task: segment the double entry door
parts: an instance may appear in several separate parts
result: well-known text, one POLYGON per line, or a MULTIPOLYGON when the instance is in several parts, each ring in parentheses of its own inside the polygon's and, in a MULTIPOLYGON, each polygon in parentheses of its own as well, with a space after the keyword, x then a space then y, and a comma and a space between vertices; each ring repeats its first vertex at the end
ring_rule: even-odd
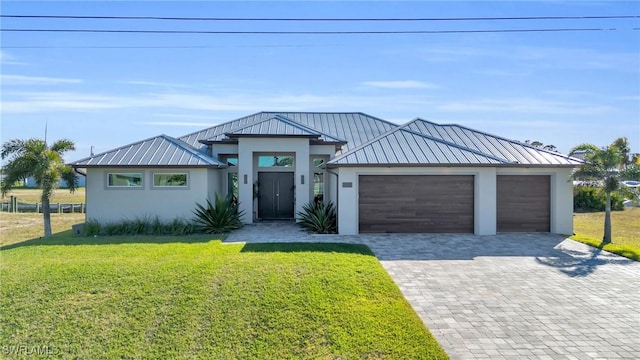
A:
POLYGON ((294 172, 258 172, 258 218, 263 219, 290 219, 294 218, 294 172))

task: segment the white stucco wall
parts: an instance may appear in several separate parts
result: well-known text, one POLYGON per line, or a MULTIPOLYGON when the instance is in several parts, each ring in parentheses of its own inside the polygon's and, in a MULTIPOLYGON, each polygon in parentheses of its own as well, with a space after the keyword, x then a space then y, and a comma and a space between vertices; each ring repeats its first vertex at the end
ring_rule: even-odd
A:
POLYGON ((201 168, 191 168, 187 169, 173 168, 169 169, 165 168, 149 169, 137 168, 133 169, 125 168, 88 168, 86 192, 87 211, 86 216, 87 220, 94 219, 104 223, 147 216, 152 217, 158 216, 161 221, 169 221, 179 217, 191 218, 196 203, 204 204, 214 193, 210 190, 218 188, 219 178, 217 170, 201 168), (107 173, 117 173, 143 173, 143 188, 107 188, 107 173), (188 173, 189 188, 161 188, 153 187, 153 176, 155 172, 174 173, 188 173))
POLYGON ((240 210, 244 211, 242 220, 246 223, 253 222, 254 211, 256 203, 253 198, 253 185, 257 178, 258 169, 254 159, 254 153, 293 153, 295 156, 294 176, 295 192, 295 213, 297 214, 309 200, 309 181, 311 180, 309 175, 310 167, 309 163, 310 147, 308 138, 276 138, 272 137, 266 138, 255 138, 245 137, 239 139, 238 146, 238 166, 239 196, 240 210), (302 176, 304 176, 304 184, 302 184, 302 176))
POLYGON ((338 225, 340 234, 347 235, 354 235, 358 233, 358 175, 473 175, 475 180, 474 197, 474 234, 479 235, 492 235, 496 233, 496 224, 497 220, 496 203, 497 196, 496 175, 551 175, 551 232, 561 234, 571 234, 573 230, 573 203, 572 184, 570 178, 571 169, 561 168, 527 169, 529 168, 491 168, 487 167, 477 168, 442 168, 396 167, 392 168, 376 167, 369 167, 353 168, 344 167, 331 170, 338 172, 340 176, 338 185, 338 225), (344 187, 343 183, 351 183, 352 187, 344 187))

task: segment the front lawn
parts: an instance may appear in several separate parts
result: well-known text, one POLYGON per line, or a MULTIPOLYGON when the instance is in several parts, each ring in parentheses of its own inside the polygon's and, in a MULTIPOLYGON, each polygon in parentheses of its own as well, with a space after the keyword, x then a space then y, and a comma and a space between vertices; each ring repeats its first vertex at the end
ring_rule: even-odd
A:
POLYGON ((0 343, 5 346, 45 347, 55 358, 189 358, 247 358, 394 359, 447 358, 445 354, 368 248, 361 245, 333 244, 224 244, 205 236, 175 237, 113 237, 79 238, 59 233, 50 240, 38 239, 6 246, 0 252, 0 309, 2 320, 0 343))
POLYGON ((604 212, 584 213, 576 213, 574 217, 574 231, 576 235, 570 238, 600 248, 635 260, 640 262, 640 208, 628 208, 622 211, 612 211, 612 244, 602 245, 604 219, 604 212))

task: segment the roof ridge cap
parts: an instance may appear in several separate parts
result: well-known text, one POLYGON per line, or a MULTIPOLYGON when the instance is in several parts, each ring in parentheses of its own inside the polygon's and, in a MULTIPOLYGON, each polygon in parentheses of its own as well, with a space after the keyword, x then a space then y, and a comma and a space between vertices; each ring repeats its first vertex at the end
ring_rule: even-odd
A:
MULTIPOLYGON (((474 129, 467 126, 452 123, 450 124, 433 124, 440 126, 453 126, 465 129, 474 132, 482 134, 486 136, 489 136, 512 143, 514 143, 537 151, 541 151, 553 155, 562 157, 568 159, 580 161, 580 160, 564 154, 533 146, 517 140, 510 139, 484 131, 474 129)), ((427 121, 422 119, 420 120, 427 121)))
POLYGON ((410 129, 406 129, 407 126, 412 123, 416 120, 426 121, 437 126, 441 126, 439 124, 429 121, 417 118, 415 120, 407 122, 398 128, 399 129, 410 133, 416 135, 447 145, 452 146, 465 151, 491 159, 498 161, 505 164, 509 164, 511 162, 506 159, 503 159, 493 155, 484 153, 484 152, 469 148, 465 146, 449 141, 443 139, 439 139, 430 135, 424 134, 410 129))

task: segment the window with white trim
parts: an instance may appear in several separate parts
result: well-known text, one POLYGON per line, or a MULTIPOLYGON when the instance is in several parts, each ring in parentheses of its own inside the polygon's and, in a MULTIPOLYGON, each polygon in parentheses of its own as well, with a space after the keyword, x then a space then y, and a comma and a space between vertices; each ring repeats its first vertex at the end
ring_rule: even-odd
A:
POLYGON ((153 187, 188 187, 188 173, 153 173, 153 187))
POLYGON ((107 173, 107 186, 111 187, 132 188, 143 188, 143 173, 107 173))

